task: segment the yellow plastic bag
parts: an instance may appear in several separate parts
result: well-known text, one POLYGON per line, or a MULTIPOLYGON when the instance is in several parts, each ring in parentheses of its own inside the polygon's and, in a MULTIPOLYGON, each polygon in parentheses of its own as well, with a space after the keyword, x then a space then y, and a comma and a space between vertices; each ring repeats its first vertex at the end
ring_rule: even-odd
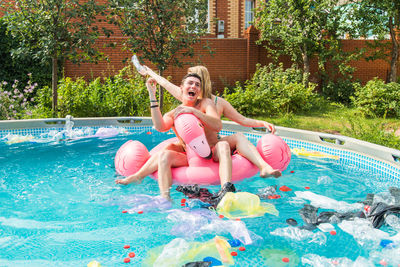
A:
POLYGON ((94 260, 95 261, 91 261, 87 266, 88 267, 101 267, 101 264, 98 262, 94 260))
POLYGON ((262 216, 266 213, 269 213, 278 216, 279 214, 278 210, 276 209, 274 205, 267 203, 261 203, 260 199, 257 195, 246 192, 239 192, 235 193, 231 192, 227 192, 218 205, 216 210, 219 214, 223 215, 228 218, 233 219, 239 218, 256 217, 262 216))
POLYGON ((198 261, 202 261, 203 258, 211 256, 223 262, 225 266, 234 265, 234 260, 230 253, 230 246, 226 239, 217 235, 215 238, 205 242, 189 242, 181 238, 177 238, 173 240, 166 245, 154 248, 147 253, 147 256, 141 266, 155 266, 160 267, 181 266, 189 262, 198 261))
POLYGON ((333 155, 317 151, 307 151, 302 147, 301 149, 297 148, 294 148, 290 151, 294 154, 298 156, 303 156, 321 158, 328 158, 338 160, 341 158, 338 156, 333 155))

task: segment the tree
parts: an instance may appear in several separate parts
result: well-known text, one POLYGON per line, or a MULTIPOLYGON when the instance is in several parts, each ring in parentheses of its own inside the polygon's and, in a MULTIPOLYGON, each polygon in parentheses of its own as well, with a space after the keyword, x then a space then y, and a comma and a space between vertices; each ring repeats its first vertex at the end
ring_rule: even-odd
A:
MULTIPOLYGON (((46 1, 28 0, 20 0, 13 2, 6 2, 3 6, 6 11, 4 17, 7 22, 9 32, 19 41, 19 46, 13 50, 12 55, 16 57, 28 54, 35 59, 39 59, 44 62, 51 61, 52 67, 52 107, 54 114, 57 109, 57 89, 59 62, 62 66, 64 60, 68 59, 75 63, 96 61, 101 58, 101 54, 98 50, 94 48, 94 44, 100 33, 98 26, 92 25, 96 20, 98 15, 104 15, 105 6, 98 5, 94 0, 83 1, 75 0, 50 0, 46 1)), ((103 29, 103 34, 110 35, 109 31, 103 29)))
MULTIPOLYGON (((194 54, 193 45, 200 41, 200 37, 204 35, 207 31, 207 0, 110 0, 111 15, 110 20, 114 24, 118 25, 124 35, 128 37, 123 45, 132 52, 139 54, 141 58, 150 62, 156 66, 161 76, 169 64, 170 65, 182 67, 182 59, 189 56, 193 58, 194 54)), ((160 108, 163 104, 163 90, 161 87, 160 94, 160 108)))
POLYGON ((19 45, 17 40, 7 33, 7 25, 1 17, 0 19, 0 82, 4 81, 8 83, 4 87, 11 90, 15 80, 19 81, 18 85, 21 85, 20 90, 22 91, 30 79, 31 83, 37 83, 39 88, 40 87, 51 84, 51 68, 50 64, 43 64, 40 60, 35 60, 31 57, 27 56, 26 57, 14 58, 10 55, 12 50, 19 45), (30 73, 33 75, 26 75, 30 73))
POLYGON ((367 59, 373 60, 378 58, 387 60, 389 57, 390 69, 389 82, 397 82, 397 63, 399 59, 400 40, 396 39, 396 31, 400 31, 400 0, 382 0, 378 1, 370 0, 364 0, 362 1, 355 1, 352 3, 353 11, 352 23, 354 24, 354 28, 358 30, 358 35, 365 36, 372 35, 376 37, 376 41, 372 43, 373 53, 367 59), (391 40, 391 47, 386 45, 382 40, 387 39, 386 35, 389 35, 391 40))
POLYGON ((259 42, 265 42, 265 46, 269 53, 277 58, 281 55, 289 55, 294 63, 303 70, 304 80, 307 84, 310 71, 310 61, 313 57, 318 56, 319 64, 319 69, 324 68, 324 64, 328 57, 338 59, 339 47, 340 45, 339 38, 342 33, 350 30, 343 21, 343 9, 337 5, 337 0, 269 0, 262 4, 257 10, 255 24, 261 33, 259 42))

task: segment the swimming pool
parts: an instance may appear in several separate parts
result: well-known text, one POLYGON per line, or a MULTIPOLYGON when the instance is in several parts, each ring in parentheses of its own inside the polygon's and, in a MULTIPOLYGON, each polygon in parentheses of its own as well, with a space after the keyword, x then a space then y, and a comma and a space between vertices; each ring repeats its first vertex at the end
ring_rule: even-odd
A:
MULTIPOLYGON (((36 127, 45 123, 25 122, 25 129, 15 126, 0 130, 0 200, 0 266, 85 266, 94 259, 104 266, 136 266, 153 261, 148 257, 152 252, 159 256, 167 244, 184 246, 193 248, 197 243, 206 244, 217 235, 232 240, 233 227, 241 231, 235 234, 242 238, 246 232, 253 243, 242 246, 246 249, 231 248, 229 252, 236 252, 234 266, 311 266, 326 261, 330 264, 348 266, 350 261, 379 266, 383 261, 395 267, 400 262, 398 240, 392 241, 396 246, 382 244, 381 240, 388 240, 400 230, 394 225, 380 227, 387 235, 367 227, 363 221, 354 220, 356 226, 350 223, 334 223, 335 235, 316 229, 311 231, 289 226, 286 219, 295 219, 301 226, 305 223, 299 212, 307 203, 320 206, 318 213, 335 209, 342 213, 352 209, 358 209, 369 193, 374 193, 381 201, 395 201, 388 191, 389 186, 400 187, 400 168, 396 161, 397 151, 390 151, 387 161, 382 156, 374 157, 345 148, 353 140, 329 135, 318 136, 321 142, 313 142, 296 138, 298 131, 287 133, 289 129, 277 128, 291 148, 302 148, 319 151, 339 156, 339 160, 328 158, 312 158, 293 155, 290 165, 279 179, 253 177, 236 185, 238 190, 254 193, 276 185, 279 198, 262 200, 262 202, 274 204, 280 216, 268 214, 254 218, 246 218, 239 221, 221 218, 205 209, 187 209, 199 203, 188 201, 185 207, 181 206, 182 193, 172 190, 173 205, 160 211, 155 210, 154 201, 158 191, 157 183, 148 177, 139 185, 120 186, 114 184, 115 174, 113 159, 118 148, 128 139, 140 139, 148 148, 152 148, 162 140, 173 136, 156 132, 147 119, 120 118, 117 123, 113 120, 92 121, 81 127, 76 119, 73 134, 67 134, 61 120, 52 120, 44 127, 36 127), (96 131, 105 125, 113 125, 111 133, 95 137, 96 131), (136 253, 129 263, 123 262, 130 252, 136 253), (337 205, 333 207, 325 203, 318 203, 318 198, 337 205), (286 186, 293 191, 280 191, 281 186, 286 186), (329 138, 340 144, 324 143, 329 138), (282 262, 283 258, 289 258, 289 263, 282 262), (21 137, 12 139, 9 134, 21 137), (150 205, 137 208, 146 203, 150 205)), ((233 125, 227 124, 225 134, 238 130, 233 125)), ((254 142, 258 139, 259 133, 246 134, 254 142)), ((218 191, 218 186, 209 186, 209 191, 218 191)), ((301 134, 307 139, 307 132, 301 134)))

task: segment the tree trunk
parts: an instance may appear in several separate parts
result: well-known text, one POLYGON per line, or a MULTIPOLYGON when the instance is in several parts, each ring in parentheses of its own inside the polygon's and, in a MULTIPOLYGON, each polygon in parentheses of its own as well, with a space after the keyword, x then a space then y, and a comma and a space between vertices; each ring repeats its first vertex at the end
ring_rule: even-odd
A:
POLYGON ((399 29, 394 30, 393 20, 392 22, 393 18, 391 16, 389 19, 389 25, 390 33, 392 44, 391 58, 390 69, 389 82, 396 82, 397 80, 397 62, 399 58, 399 40, 397 40, 396 35, 396 34, 399 29))
POLYGON ((302 53, 303 65, 303 81, 306 87, 308 87, 309 82, 310 70, 310 63, 309 58, 307 53, 308 51, 306 45, 307 44, 304 44, 302 53))
POLYGON ((53 56, 52 61, 52 108, 53 116, 57 114, 57 102, 58 96, 57 92, 58 74, 58 66, 57 57, 55 56, 53 56))

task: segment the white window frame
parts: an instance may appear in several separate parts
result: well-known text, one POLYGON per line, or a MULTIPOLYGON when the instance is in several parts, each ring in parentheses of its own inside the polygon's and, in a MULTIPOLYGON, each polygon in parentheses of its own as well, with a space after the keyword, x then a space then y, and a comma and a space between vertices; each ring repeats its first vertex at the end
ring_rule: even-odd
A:
POLYGON ((245 0, 245 22, 245 29, 246 29, 252 25, 252 23, 254 20, 254 15, 255 1, 253 0, 245 0))

